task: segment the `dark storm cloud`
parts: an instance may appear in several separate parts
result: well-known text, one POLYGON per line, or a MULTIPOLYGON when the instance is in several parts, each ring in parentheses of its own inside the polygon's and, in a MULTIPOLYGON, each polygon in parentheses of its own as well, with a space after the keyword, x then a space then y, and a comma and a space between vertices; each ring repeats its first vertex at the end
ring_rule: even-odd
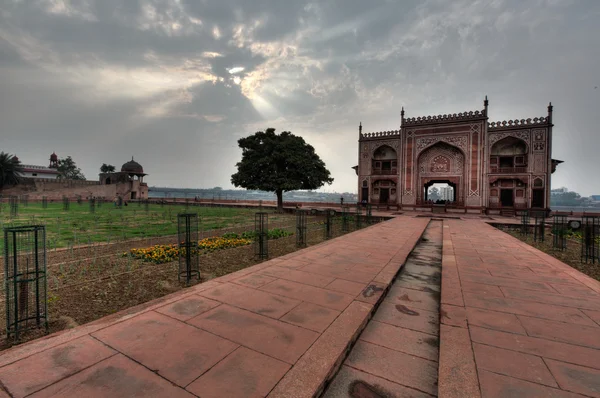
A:
POLYGON ((593 172, 600 142, 596 136, 595 116, 600 109, 600 82, 597 75, 600 3, 592 0, 394 1, 332 0, 328 1, 232 0, 0 0, 0 149, 19 154, 23 162, 44 164, 50 150, 73 156, 90 179, 104 161, 119 165, 133 156, 145 166, 151 185, 188 186, 227 186, 240 152, 235 143, 239 137, 270 126, 303 135, 321 154, 337 181, 331 189, 355 191, 354 165, 358 122, 362 121, 366 131, 398 129, 400 108, 405 106, 408 117, 480 109, 484 95, 489 95, 491 120, 544 116, 548 100, 555 104, 554 156, 566 161, 554 175, 554 186, 566 185, 585 194, 600 193, 600 185, 593 172))

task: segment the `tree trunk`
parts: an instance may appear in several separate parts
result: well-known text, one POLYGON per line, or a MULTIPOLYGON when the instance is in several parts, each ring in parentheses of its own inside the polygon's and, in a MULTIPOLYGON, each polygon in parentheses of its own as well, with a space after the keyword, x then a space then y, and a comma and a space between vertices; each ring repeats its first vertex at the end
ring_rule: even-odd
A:
POLYGON ((283 191, 281 190, 276 190, 277 200, 277 211, 279 212, 283 212, 283 191))

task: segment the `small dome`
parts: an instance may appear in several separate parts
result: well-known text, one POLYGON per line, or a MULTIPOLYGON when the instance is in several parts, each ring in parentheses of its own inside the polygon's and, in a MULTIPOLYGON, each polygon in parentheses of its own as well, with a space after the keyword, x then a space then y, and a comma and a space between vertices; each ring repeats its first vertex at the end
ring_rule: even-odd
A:
POLYGON ((19 159, 15 154, 12 158, 12 162, 17 163, 19 163, 19 159))
POLYGON ((50 161, 58 161, 58 159, 57 155, 53 152, 50 157, 50 161))
POLYGON ((121 172, 126 172, 130 174, 144 174, 144 171, 142 166, 138 163, 134 161, 132 156, 132 160, 127 162, 121 166, 121 172))

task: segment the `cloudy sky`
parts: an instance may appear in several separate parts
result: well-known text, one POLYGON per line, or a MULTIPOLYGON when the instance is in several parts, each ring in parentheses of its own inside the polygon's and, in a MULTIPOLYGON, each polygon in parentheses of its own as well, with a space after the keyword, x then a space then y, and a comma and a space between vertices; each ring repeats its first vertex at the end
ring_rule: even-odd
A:
POLYGON ((549 100, 555 105, 554 157, 566 161, 553 176, 553 187, 566 186, 583 194, 600 194, 598 159, 600 155, 600 0, 320 0, 0 0, 0 150, 17 154, 23 163, 44 164, 53 150, 61 157, 71 155, 89 179, 95 178, 102 162, 119 166, 133 156, 145 167, 150 185, 178 187, 230 187, 230 177, 241 154, 236 140, 268 126, 301 135, 316 148, 336 180, 327 190, 356 191, 356 177, 351 167, 357 163, 358 122, 362 121, 365 132, 395 129, 400 125, 400 109, 404 105, 407 117, 481 109, 485 94, 490 98, 490 121, 544 116, 549 100))

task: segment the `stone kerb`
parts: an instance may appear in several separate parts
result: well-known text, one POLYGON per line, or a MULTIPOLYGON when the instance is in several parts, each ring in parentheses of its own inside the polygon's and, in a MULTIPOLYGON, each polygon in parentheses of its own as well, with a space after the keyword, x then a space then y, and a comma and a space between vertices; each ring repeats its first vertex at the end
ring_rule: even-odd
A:
POLYGON ((440 312, 440 344, 438 378, 438 396, 444 398, 455 398, 469 397, 476 398, 481 396, 472 345, 467 324, 465 305, 462 294, 462 290, 451 238, 449 225, 445 222, 443 228, 442 276, 440 312))

